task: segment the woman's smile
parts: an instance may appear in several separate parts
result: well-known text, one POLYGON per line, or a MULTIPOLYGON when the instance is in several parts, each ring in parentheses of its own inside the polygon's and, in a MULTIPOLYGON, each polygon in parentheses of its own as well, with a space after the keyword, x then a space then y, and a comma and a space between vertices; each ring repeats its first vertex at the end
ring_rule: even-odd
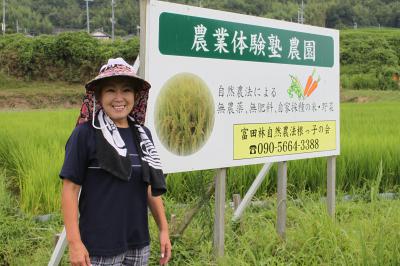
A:
POLYGON ((126 105, 117 104, 113 104, 112 107, 113 107, 115 111, 119 112, 123 111, 126 107, 126 105))

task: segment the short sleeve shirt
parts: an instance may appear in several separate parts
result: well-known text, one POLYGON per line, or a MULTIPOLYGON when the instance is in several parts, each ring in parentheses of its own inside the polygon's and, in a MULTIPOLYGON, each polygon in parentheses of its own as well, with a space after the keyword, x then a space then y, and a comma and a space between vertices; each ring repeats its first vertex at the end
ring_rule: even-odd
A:
POLYGON ((148 227, 147 194, 147 186, 142 177, 141 162, 135 144, 133 134, 130 128, 117 128, 127 147, 128 155, 131 159, 132 167, 132 174, 129 181, 118 179, 99 167, 96 155, 95 129, 87 122, 76 127, 66 144, 65 159, 60 175, 62 179, 68 179, 76 184, 81 185, 81 191, 79 203, 79 227, 82 241, 88 250, 90 256, 113 256, 134 248, 141 248, 148 245, 150 241, 148 227))

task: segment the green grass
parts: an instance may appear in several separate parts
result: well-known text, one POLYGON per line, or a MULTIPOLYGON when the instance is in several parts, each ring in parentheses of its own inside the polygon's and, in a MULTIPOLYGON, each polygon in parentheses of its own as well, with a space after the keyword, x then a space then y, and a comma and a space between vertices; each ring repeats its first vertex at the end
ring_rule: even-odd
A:
MULTIPOLYGON (((58 176, 64 157, 64 149, 65 143, 73 128, 78 114, 78 110, 43 110, 39 111, 13 112, 0 112, 0 119, 3 125, 0 134, 0 163, 10 172, 13 181, 14 191, 18 192, 22 210, 34 214, 42 214, 59 210, 59 191, 61 183, 58 176)), ((341 105, 341 154, 337 160, 337 188, 342 191, 350 192, 354 189, 369 187, 375 179, 382 160, 382 178, 378 191, 393 191, 400 185, 400 140, 398 133, 400 129, 400 106, 396 103, 377 103, 359 104, 347 103, 341 105)), ((320 192, 324 193, 326 186, 326 158, 317 158, 305 160, 292 161, 288 162, 288 193, 293 196, 302 191, 320 192)), ((185 202, 197 197, 212 179, 213 175, 212 170, 170 174, 167 179, 168 191, 167 196, 179 202, 185 202)), ((227 196, 236 193, 245 194, 260 169, 261 165, 235 167, 228 169, 227 186, 227 196)), ((276 190, 276 166, 274 166, 265 180, 256 196, 263 197, 274 194, 276 190)))
POLYGON ((359 105, 361 104, 342 104, 341 115, 342 126, 341 133, 341 139, 342 155, 339 159, 339 168, 338 177, 343 179, 338 181, 344 186, 341 188, 348 188, 351 186, 359 187, 363 185, 364 181, 369 179, 378 169, 381 159, 383 164, 383 184, 382 188, 389 189, 394 186, 400 184, 400 159, 398 146, 399 142, 400 117, 398 115, 400 111, 399 103, 374 103, 359 105))
MULTIPOLYGON (((296 200, 288 197, 286 242, 282 240, 275 232, 276 210, 275 197, 266 199, 271 203, 268 208, 251 207, 246 210, 240 224, 232 224, 230 220, 233 212, 228 206, 226 210, 225 243, 225 256, 216 262, 213 253, 212 239, 213 217, 213 203, 208 204, 199 212, 182 237, 173 241, 173 257, 169 265, 301 265, 398 265, 400 261, 400 234, 399 230, 400 200, 387 201, 383 200, 350 202, 341 200, 341 195, 339 191, 335 222, 327 215, 325 203, 319 200, 320 195, 316 193, 312 194, 300 193, 296 200)), ((0 172, 0 265, 28 265, 37 266, 46 265, 53 250, 53 235, 62 230, 62 221, 60 215, 55 215, 53 219, 45 223, 35 222, 31 216, 19 212, 17 202, 9 193, 5 186, 6 173, 0 172)), ((157 265, 159 255, 157 230, 154 221, 150 218, 150 231, 152 239, 150 265, 157 265)), ((173 213, 177 215, 178 220, 182 219, 185 210, 173 200, 167 198, 165 203, 168 214, 173 213)), ((67 251, 63 257, 61 265, 69 265, 67 251)))
POLYGON ((346 29, 342 29, 340 30, 340 34, 355 35, 363 35, 366 33, 375 34, 384 34, 382 35, 388 34, 392 35, 394 34, 398 34, 400 31, 398 28, 394 28, 382 27, 380 29, 377 27, 370 27, 372 28, 365 27, 367 28, 353 29, 352 28, 346 29))
MULTIPOLYGON (((251 208, 246 211, 240 226, 226 223, 226 256, 218 261, 219 265, 398 265, 400 261, 400 234, 397 229, 400 224, 400 205, 398 200, 386 201, 377 199, 375 193, 379 191, 399 192, 400 176, 400 156, 399 143, 400 107, 397 102, 390 103, 374 102, 365 104, 346 103, 341 105, 341 153, 337 162, 337 180, 338 196, 336 221, 332 222, 326 214, 326 206, 319 198, 325 194, 326 180, 326 159, 321 158, 288 162, 288 195, 287 242, 282 241, 275 232, 276 206, 273 202, 270 208, 251 208), (340 201, 344 193, 360 194, 359 200, 354 202, 340 201)), ((64 156, 64 145, 75 124, 79 112, 75 110, 53 110, 0 112, 2 127, 0 131, 0 166, 8 170, 0 172, 0 265, 46 265, 53 248, 53 234, 61 231, 62 223, 60 212, 60 182, 58 175, 64 156), (32 220, 34 215, 54 212, 54 219, 47 223, 39 223, 32 220)), ((196 217, 183 236, 173 243, 174 256, 170 265, 215 265, 212 249, 213 204, 209 203, 196 217)), ((212 179, 213 170, 171 174, 167 181, 169 191, 165 198, 168 218, 172 212, 181 220, 185 210, 180 206, 195 199, 212 179)), ((255 165, 228 169, 227 188, 227 199, 234 193, 245 193, 261 166, 255 165)), ((262 185, 256 197, 275 202, 276 184, 276 168, 273 168, 262 185)), ((154 222, 151 222, 152 250, 151 265, 155 265, 159 252, 157 248, 157 233, 154 222)), ((227 209, 226 221, 232 217, 232 210, 227 209)), ((61 265, 68 265, 68 259, 66 254, 61 265)))
POLYGON ((40 110, 42 111, 16 112, 1 112, 0 117, 3 119, 0 134, 0 165, 8 170, 13 180, 13 190, 18 192, 22 210, 34 214, 51 212, 59 210, 60 204, 60 184, 58 176, 64 157, 64 149, 66 141, 74 126, 78 114, 76 110, 61 111, 40 110))
POLYGON ((61 216, 57 214, 48 222, 44 224, 34 221, 33 216, 20 211, 18 200, 9 193, 9 186, 10 181, 5 171, 1 169, 0 174, 0 265, 43 265, 48 262, 49 254, 51 253, 53 236, 60 230, 61 223, 61 216))

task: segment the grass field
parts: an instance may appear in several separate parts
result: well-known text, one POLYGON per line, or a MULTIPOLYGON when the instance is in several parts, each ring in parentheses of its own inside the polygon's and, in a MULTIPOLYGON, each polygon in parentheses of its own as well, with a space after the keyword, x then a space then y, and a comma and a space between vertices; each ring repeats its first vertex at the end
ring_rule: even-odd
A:
MULTIPOLYGON (((233 224, 229 222, 232 216, 232 210, 228 207, 226 212, 225 245, 225 256, 216 262, 213 255, 212 244, 212 226, 213 204, 206 205, 195 218, 183 236, 173 241, 173 257, 170 265, 240 265, 383 265, 400 265, 400 234, 399 230, 400 200, 391 201, 379 200, 350 202, 341 200, 340 193, 337 202, 336 220, 332 221, 326 213, 325 204, 319 200, 318 194, 300 194, 296 200, 288 198, 286 242, 281 240, 275 232, 276 207, 274 198, 267 198, 273 203, 267 208, 252 207, 247 209, 240 224, 233 224)), ((44 223, 33 221, 32 216, 18 212, 18 202, 7 193, 4 184, 4 172, 0 176, 0 248, 0 265, 28 265, 39 266, 47 264, 53 249, 53 236, 62 229, 61 215, 57 214, 49 221, 44 223)), ((152 218, 150 225, 152 244, 151 260, 150 265, 157 265, 158 255, 157 231, 152 218)), ((170 198, 165 200, 168 213, 174 212, 180 218, 184 210, 170 198)), ((67 253, 65 253, 61 265, 69 266, 67 253)))
MULTIPOLYGON (((325 194, 326 180, 326 160, 322 158, 288 162, 288 195, 287 241, 282 241, 275 232, 276 207, 275 203, 276 183, 276 167, 272 169, 255 197, 272 202, 268 208, 250 208, 246 213, 240 226, 226 223, 226 256, 219 261, 220 265, 400 265, 400 235, 398 231, 400 210, 399 200, 388 201, 376 199, 375 192, 400 192, 400 153, 399 146, 400 114, 399 95, 392 91, 382 95, 366 91, 355 92, 345 91, 346 95, 367 98, 366 103, 342 103, 341 108, 341 153, 337 161, 337 181, 338 197, 336 222, 332 222, 326 214, 325 205, 320 199, 325 194), (343 194, 358 194, 356 202, 341 201, 343 194)), ((0 173, 0 265, 45 265, 53 248, 53 235, 61 230, 62 224, 60 213, 60 182, 58 175, 64 156, 64 145, 75 124, 79 109, 48 109, 43 110, 1 111, 0 116, 2 123, 0 133, 0 173), (53 218, 47 223, 35 222, 34 215, 53 213, 53 218)), ((216 265, 212 253, 212 227, 213 205, 211 201, 199 214, 182 237, 173 243, 174 257, 170 265, 216 265)), ((181 206, 196 199, 212 178, 213 172, 209 170, 168 175, 167 183, 169 191, 165 198, 168 216, 173 212, 180 219, 184 211, 181 206)), ((234 193, 245 194, 261 165, 229 168, 227 182, 227 199, 234 193)), ((157 262, 157 232, 153 221, 150 229, 153 241, 152 266, 157 262)), ((227 222, 231 217, 232 211, 227 209, 227 222)), ((68 265, 66 255, 62 265, 68 265)))
MULTIPOLYGON (((13 180, 14 190, 19 192, 22 210, 34 214, 40 214, 57 211, 59 207, 59 197, 54 197, 58 192, 60 185, 58 175, 64 156, 64 146, 67 139, 74 126, 77 116, 78 110, 50 110, 11 112, 0 112, 0 118, 3 124, 0 134, 0 161, 9 172, 13 180)), ((341 154, 338 158, 337 179, 337 188, 342 191, 349 192, 353 189, 371 186, 376 178, 381 160, 383 167, 383 177, 380 184, 380 191, 390 191, 394 189, 400 184, 400 139, 398 135, 400 128, 400 106, 396 103, 383 103, 351 104, 342 104, 341 117, 341 154)), ((325 191, 325 158, 289 162, 288 179, 289 193, 294 194, 304 191, 325 191)), ((212 179, 213 171, 199 171, 173 174, 168 177, 168 187, 170 192, 167 196, 181 202, 187 201, 201 193, 199 189, 212 179)), ((228 171, 227 194, 239 193, 243 195, 260 169, 260 165, 230 168, 228 171)), ((274 194, 276 186, 276 171, 274 167, 257 195, 261 197, 274 194)))

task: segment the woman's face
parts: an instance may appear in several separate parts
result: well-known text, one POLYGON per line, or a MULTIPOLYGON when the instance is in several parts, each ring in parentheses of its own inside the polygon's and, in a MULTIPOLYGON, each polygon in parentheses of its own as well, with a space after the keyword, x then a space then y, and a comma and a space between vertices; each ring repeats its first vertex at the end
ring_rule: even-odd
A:
POLYGON ((134 104, 135 97, 134 90, 132 86, 132 82, 127 79, 121 78, 113 78, 103 82, 101 87, 102 87, 100 94, 100 102, 102 106, 105 113, 113 120, 117 127, 129 127, 127 118, 128 114, 132 111, 134 104))

